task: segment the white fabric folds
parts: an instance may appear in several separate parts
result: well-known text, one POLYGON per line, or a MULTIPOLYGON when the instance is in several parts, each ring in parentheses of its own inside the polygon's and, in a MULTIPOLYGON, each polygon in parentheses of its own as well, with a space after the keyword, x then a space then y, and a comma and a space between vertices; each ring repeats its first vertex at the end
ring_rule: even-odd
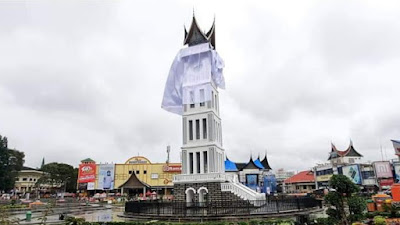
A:
POLYGON ((183 104, 194 104, 209 101, 212 99, 211 93, 212 87, 212 81, 217 88, 225 89, 225 83, 223 73, 224 63, 216 51, 212 49, 209 43, 206 43, 186 48, 180 50, 175 58, 170 70, 165 87, 162 103, 162 108, 170 112, 182 115, 183 113, 183 104))

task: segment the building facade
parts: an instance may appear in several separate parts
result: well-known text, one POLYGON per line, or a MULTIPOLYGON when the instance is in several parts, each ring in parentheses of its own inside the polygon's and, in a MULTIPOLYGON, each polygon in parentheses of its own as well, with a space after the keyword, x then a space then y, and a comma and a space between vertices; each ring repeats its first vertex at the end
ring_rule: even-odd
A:
POLYGON ((23 193, 21 194, 35 192, 39 190, 40 190, 41 186, 37 185, 38 180, 43 176, 43 172, 39 170, 24 166, 21 171, 18 172, 18 175, 15 182, 15 186, 14 190, 18 193, 23 193))
POLYGON ((125 163, 109 164, 99 164, 90 158, 81 161, 78 178, 78 188, 83 192, 89 192, 92 194, 99 192, 118 192, 133 197, 144 197, 150 193, 156 193, 158 197, 165 197, 170 198, 173 193, 173 176, 182 172, 181 163, 171 163, 167 162, 163 163, 153 163, 147 158, 143 156, 135 156, 128 159, 125 163))
POLYGON ((296 194, 303 193, 310 193, 314 191, 315 189, 315 183, 314 172, 310 170, 306 171, 303 171, 296 174, 284 180, 283 185, 284 194, 285 193, 291 194, 296 193, 296 194))

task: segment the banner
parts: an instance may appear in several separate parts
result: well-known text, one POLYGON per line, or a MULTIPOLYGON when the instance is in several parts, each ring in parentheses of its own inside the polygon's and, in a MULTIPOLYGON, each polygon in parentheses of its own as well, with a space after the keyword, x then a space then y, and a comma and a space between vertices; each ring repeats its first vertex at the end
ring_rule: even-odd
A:
POLYGON ((264 177, 264 180, 263 193, 271 194, 275 193, 277 188, 276 179, 274 175, 268 175, 264 177))
POLYGON ((395 148, 395 153, 396 155, 400 155, 400 141, 396 140, 391 140, 393 144, 394 150, 395 148))
POLYGON ((166 172, 181 172, 182 170, 182 166, 180 165, 164 165, 163 167, 163 171, 166 172))
POLYGON ((97 189, 100 190, 113 190, 114 188, 114 171, 115 165, 113 164, 100 164, 99 167, 98 182, 97 189))
POLYGON ((389 161, 384 161, 386 162, 374 162, 373 164, 375 169, 375 173, 377 178, 392 178, 393 176, 392 169, 389 161))
POLYGON ((88 182, 87 185, 87 190, 95 190, 95 182, 88 182))
POLYGON ((400 183, 400 163, 394 163, 393 166, 394 166, 395 178, 395 183, 400 183))
POLYGON ((258 182, 256 181, 258 181, 257 177, 258 179, 258 174, 247 174, 246 177, 246 182, 248 187, 254 190, 257 190, 258 182))
POLYGON ((80 164, 79 167, 78 183, 82 183, 95 182, 96 176, 96 164, 80 164))
POLYGON ((89 186, 87 184, 89 183, 78 183, 78 190, 87 190, 87 186, 89 186))
POLYGON ((358 165, 349 165, 351 166, 346 166, 342 167, 343 175, 347 176, 350 180, 356 184, 357 184, 361 185, 362 181, 361 182, 361 177, 359 167, 358 165))
POLYGON ((389 189, 393 184, 394 183, 393 178, 388 178, 386 179, 381 179, 379 180, 379 184, 381 187, 381 188, 385 189, 389 189))

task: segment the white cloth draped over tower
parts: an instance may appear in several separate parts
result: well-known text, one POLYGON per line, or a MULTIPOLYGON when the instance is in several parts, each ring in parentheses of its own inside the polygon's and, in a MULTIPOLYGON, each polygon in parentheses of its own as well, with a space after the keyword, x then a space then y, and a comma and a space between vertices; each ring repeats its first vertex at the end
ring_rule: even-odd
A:
POLYGON ((196 104, 202 102, 206 102, 212 100, 211 91, 213 82, 217 89, 218 87, 224 89, 225 89, 225 83, 223 75, 224 62, 223 61, 215 50, 213 50, 209 43, 205 43, 186 48, 180 50, 175 58, 170 70, 165 87, 162 104, 162 108, 170 112, 182 115, 183 113, 183 104, 196 104))

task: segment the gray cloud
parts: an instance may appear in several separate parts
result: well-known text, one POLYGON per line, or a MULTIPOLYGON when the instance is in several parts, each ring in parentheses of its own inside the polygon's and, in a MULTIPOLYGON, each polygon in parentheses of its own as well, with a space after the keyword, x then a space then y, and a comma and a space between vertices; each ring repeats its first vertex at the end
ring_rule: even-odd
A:
POLYGON ((225 61, 226 90, 221 92, 221 108, 224 145, 229 158, 236 161, 246 161, 251 153, 255 157, 267 149, 272 167, 298 170, 310 168, 317 162, 326 161, 332 140, 340 149, 345 149, 351 137, 357 150, 365 155, 365 160, 379 160, 381 144, 390 159, 393 155, 389 139, 399 137, 398 118, 400 111, 397 103, 399 63, 399 3, 383 1, 379 3, 359 1, 343 2, 331 1, 319 2, 309 1, 274 2, 209 2, 205 1, 173 2, 154 1, 84 2, 1 2, 0 10, 0 134, 9 137, 10 145, 25 152, 28 166, 38 166, 43 156, 49 161, 61 161, 77 165, 82 158, 90 157, 100 162, 122 162, 139 153, 155 161, 164 161, 166 144, 172 145, 172 159, 178 162, 181 143, 181 117, 164 112, 160 107, 164 86, 171 63, 176 53, 182 46, 183 24, 190 25, 193 6, 201 27, 207 29, 216 13, 217 49, 225 61))

